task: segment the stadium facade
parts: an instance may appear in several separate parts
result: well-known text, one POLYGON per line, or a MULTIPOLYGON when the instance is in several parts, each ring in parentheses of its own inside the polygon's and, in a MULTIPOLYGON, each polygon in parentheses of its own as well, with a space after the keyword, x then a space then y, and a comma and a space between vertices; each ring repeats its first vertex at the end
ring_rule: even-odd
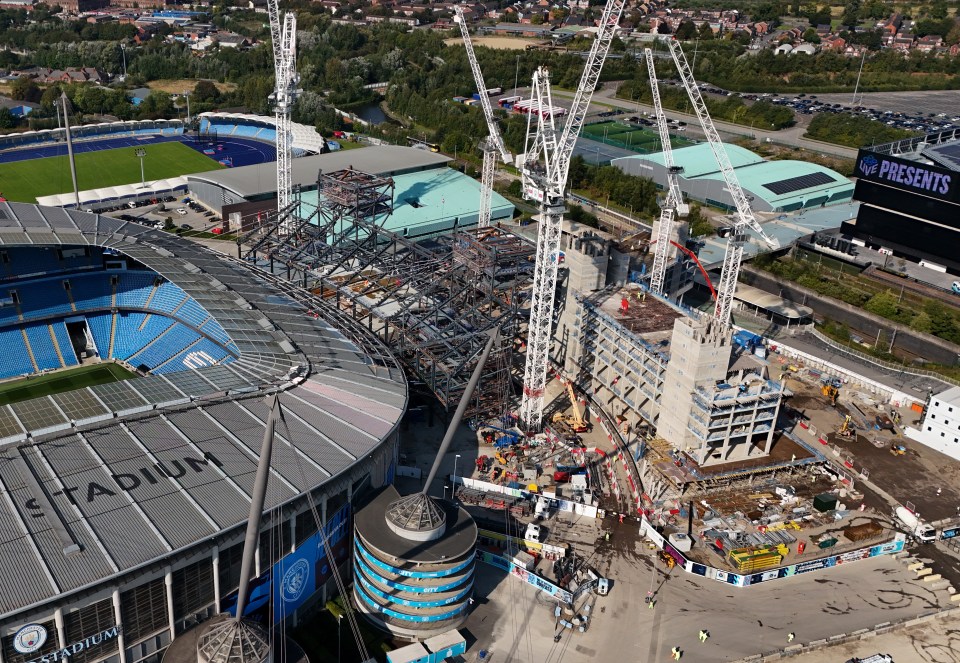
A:
POLYGON ((399 421, 407 406, 406 378, 388 350, 354 321, 253 266, 160 231, 87 213, 0 202, 0 239, 9 301, 0 306, 0 330, 19 332, 29 358, 72 355, 76 361, 119 360, 150 352, 137 379, 69 391, 0 407, 0 584, 0 659, 5 663, 69 661, 76 663, 158 661, 173 638, 200 621, 232 608, 239 580, 241 545, 267 412, 264 395, 279 392, 284 419, 278 426, 250 608, 264 622, 283 620, 325 598, 333 567, 349 558, 350 523, 355 500, 392 480, 399 421), (181 339, 167 347, 166 335, 189 333, 193 344, 208 343, 203 360, 186 362, 181 339), (143 338, 152 318, 170 322, 143 338), (140 325, 122 326, 119 319, 136 315, 140 325), (155 370, 179 357, 178 370, 155 370), (45 324, 47 336, 25 330, 45 324), (108 316, 109 325, 92 320, 108 316), (293 586, 298 592, 273 591, 293 586))
POLYGON ((862 149, 859 152, 854 173, 858 177, 854 198, 861 203, 855 223, 843 223, 843 232, 864 241, 870 247, 888 249, 898 256, 915 261, 931 262, 956 274, 960 274, 960 260, 956 248, 960 243, 960 130, 950 130, 862 149))

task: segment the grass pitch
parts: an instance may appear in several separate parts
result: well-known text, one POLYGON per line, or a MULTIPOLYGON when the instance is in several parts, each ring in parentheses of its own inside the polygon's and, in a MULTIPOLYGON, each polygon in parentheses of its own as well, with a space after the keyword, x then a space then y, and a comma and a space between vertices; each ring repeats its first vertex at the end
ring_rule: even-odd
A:
MULTIPOLYGON (((656 130, 616 121, 608 121, 583 126, 582 132, 585 138, 620 147, 641 153, 647 153, 660 151, 660 144, 659 135, 656 130)), ((695 144, 694 142, 672 134, 671 143, 673 150, 695 144)))
POLYGON ((115 363, 102 363, 89 366, 85 366, 36 377, 29 377, 0 384, 0 406, 21 401, 73 390, 91 386, 135 378, 135 374, 115 363))
MULTIPOLYGON (((10 201, 36 203, 36 197, 68 192, 73 190, 65 144, 61 156, 0 164, 0 193, 10 201)), ((75 154, 79 191, 140 182, 140 161, 135 152, 135 146, 75 154)), ((167 142, 141 146, 146 152, 144 159, 144 178, 149 181, 223 168, 218 162, 179 142, 167 142)))

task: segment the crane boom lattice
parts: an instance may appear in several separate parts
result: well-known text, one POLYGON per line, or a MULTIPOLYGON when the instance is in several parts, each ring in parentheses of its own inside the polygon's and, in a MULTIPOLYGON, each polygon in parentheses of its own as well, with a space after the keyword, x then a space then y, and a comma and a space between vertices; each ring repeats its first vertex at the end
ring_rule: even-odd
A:
POLYGON ((750 202, 738 181, 733 167, 711 118, 686 58, 678 41, 671 39, 667 43, 689 98, 715 157, 736 209, 734 230, 729 239, 723 265, 720 283, 717 289, 717 299, 714 317, 724 325, 729 323, 736 286, 747 236, 747 228, 753 229, 771 248, 779 248, 779 241, 767 235, 756 219, 750 206, 750 202))
MULTIPOLYGON (((534 131, 533 114, 528 115, 527 144, 521 170, 525 196, 540 201, 540 216, 528 338, 520 416, 521 424, 529 431, 539 431, 543 422, 544 399, 554 316, 554 306, 564 205, 564 195, 572 154, 624 8, 625 0, 607 0, 595 39, 591 49, 566 122, 558 140, 552 113, 538 112, 534 131)), ((548 72, 542 67, 535 72, 532 96, 539 104, 538 109, 552 108, 548 72)))

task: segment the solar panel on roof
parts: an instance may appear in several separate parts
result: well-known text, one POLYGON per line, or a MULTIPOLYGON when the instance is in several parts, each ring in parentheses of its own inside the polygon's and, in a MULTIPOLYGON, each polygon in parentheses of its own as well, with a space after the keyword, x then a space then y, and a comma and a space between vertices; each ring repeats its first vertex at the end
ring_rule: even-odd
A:
POLYGON ((942 166, 956 170, 960 170, 960 142, 954 142, 930 147, 923 150, 922 154, 942 166))
POLYGON ((816 172, 810 174, 798 176, 764 184, 762 186, 777 195, 782 195, 809 188, 832 183, 836 181, 833 177, 823 172, 816 172))

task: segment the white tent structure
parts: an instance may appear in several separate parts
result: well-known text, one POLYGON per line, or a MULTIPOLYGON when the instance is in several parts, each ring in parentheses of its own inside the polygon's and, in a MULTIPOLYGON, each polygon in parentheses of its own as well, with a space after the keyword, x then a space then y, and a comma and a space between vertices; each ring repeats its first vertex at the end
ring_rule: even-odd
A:
MULTIPOLYGON (((174 192, 186 191, 187 187, 186 176, 177 177, 146 182, 145 187, 138 184, 128 184, 89 190, 79 192, 80 205, 98 205, 118 200, 131 201, 148 198, 155 198, 160 195, 168 195, 174 192)), ((37 203, 45 206, 74 207, 74 198, 72 192, 63 193, 39 197, 37 203)))

